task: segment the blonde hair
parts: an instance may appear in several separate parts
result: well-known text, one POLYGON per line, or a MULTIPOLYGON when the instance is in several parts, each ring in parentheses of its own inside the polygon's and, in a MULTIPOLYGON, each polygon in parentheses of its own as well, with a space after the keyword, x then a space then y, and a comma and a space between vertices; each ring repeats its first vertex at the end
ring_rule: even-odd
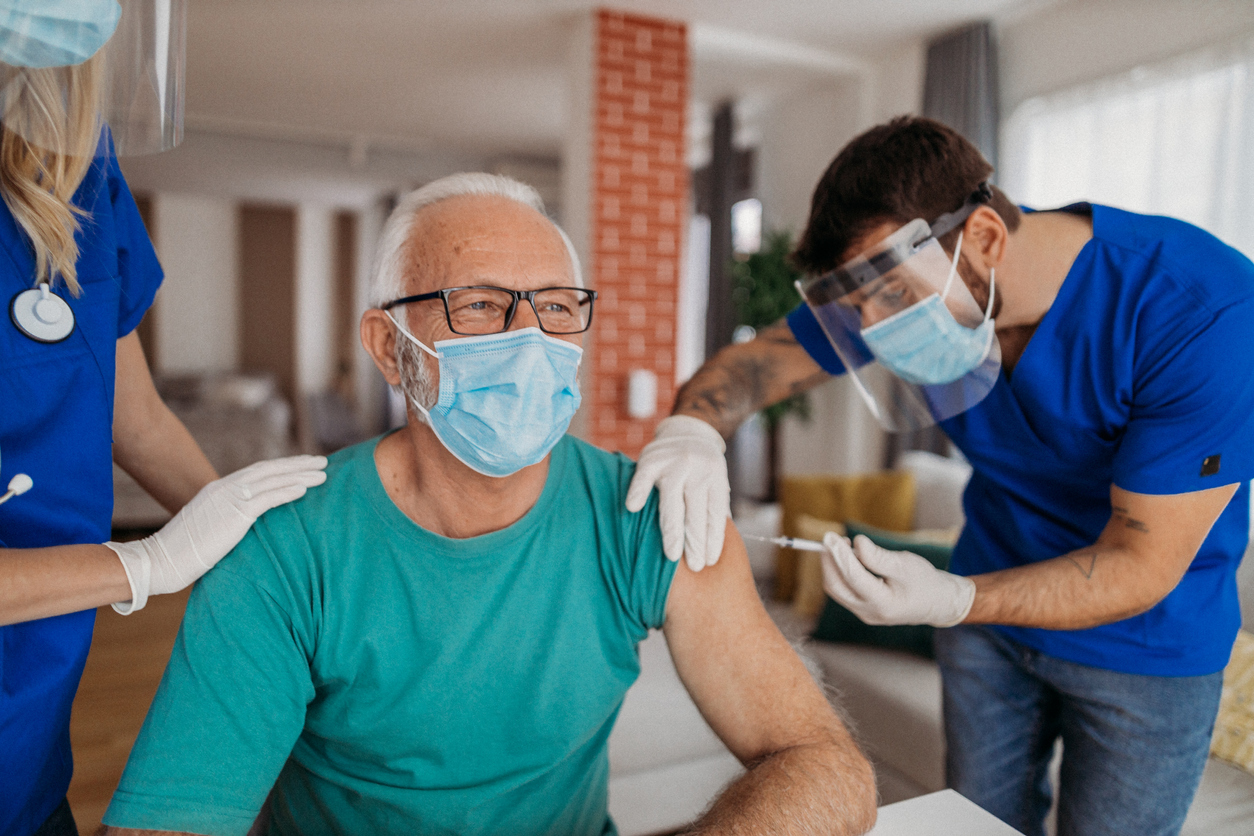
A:
POLYGON ((71 201, 91 165, 100 135, 100 54, 79 65, 47 68, 8 68, 10 75, 3 89, 3 113, 0 117, 0 196, 33 246, 36 266, 36 282, 55 284, 58 275, 75 297, 82 293, 77 275, 78 245, 74 237, 86 212, 71 201))

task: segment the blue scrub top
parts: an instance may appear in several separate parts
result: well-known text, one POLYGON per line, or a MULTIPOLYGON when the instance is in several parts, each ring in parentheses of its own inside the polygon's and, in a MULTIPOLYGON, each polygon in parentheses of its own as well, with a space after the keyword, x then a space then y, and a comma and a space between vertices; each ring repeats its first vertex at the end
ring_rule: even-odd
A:
MULTIPOLYGON (((18 473, 28 473, 35 483, 29 492, 0 506, 0 546, 23 548, 108 541, 113 502, 111 442, 117 340, 133 331, 152 302, 163 275, 133 199, 114 158, 110 155, 95 160, 73 200, 89 214, 80 219, 78 275, 82 295, 74 299, 60 281, 56 290, 74 311, 76 326, 68 339, 56 344, 41 344, 21 334, 9 318, 8 307, 15 294, 34 286, 34 252, 7 208, 0 203, 0 297, 5 307, 0 328, 0 487, 18 473)), ((0 628, 0 835, 29 836, 65 797, 72 769, 69 735, 70 709, 91 641, 95 611, 91 610, 0 628)))
MULTIPOLYGON (((1225 667, 1240 620, 1235 572, 1249 538, 1249 480, 1254 470, 1254 263, 1209 234, 1181 221, 1086 204, 1067 210, 1091 212, 1094 235, 1077 256, 1058 294, 1009 377, 1004 373, 981 404, 940 424, 975 468, 963 498, 967 523, 953 554, 951 570, 967 576, 1046 560, 1093 544, 1111 516, 1110 485, 1141 494, 1167 495, 1241 483, 1177 587, 1157 605, 1142 615, 1090 629, 1067 631, 998 626, 1007 637, 1052 656, 1101 668, 1139 674, 1179 676, 1210 674, 1225 667)), ((794 335, 815 360, 833 374, 844 370, 809 309, 803 305, 788 316, 794 335)))

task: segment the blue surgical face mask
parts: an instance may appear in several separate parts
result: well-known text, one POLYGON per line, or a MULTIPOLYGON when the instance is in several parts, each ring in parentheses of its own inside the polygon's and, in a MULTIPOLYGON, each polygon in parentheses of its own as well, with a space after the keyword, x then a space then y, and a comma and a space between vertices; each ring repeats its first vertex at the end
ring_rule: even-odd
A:
POLYGON ((861 330, 861 337, 880 363, 906 382, 922 385, 938 385, 956 381, 980 366, 989 353, 994 335, 994 324, 991 316, 996 275, 990 270, 989 298, 983 322, 974 329, 965 327, 956 321, 944 302, 954 279, 961 242, 961 235, 955 250, 954 259, 942 293, 935 293, 886 319, 861 330))
POLYGON ((114 0, 0 0, 0 61, 16 67, 42 68, 80 64, 96 53, 108 40, 116 29, 121 13, 120 5, 114 0))
POLYGON ((413 406, 422 413, 445 448, 468 467, 485 475, 502 478, 541 461, 564 435, 581 401, 576 377, 583 350, 572 343, 547 336, 537 328, 437 341, 431 350, 388 314, 401 333, 424 351, 437 358, 439 366, 438 400, 430 409, 413 402, 413 406))

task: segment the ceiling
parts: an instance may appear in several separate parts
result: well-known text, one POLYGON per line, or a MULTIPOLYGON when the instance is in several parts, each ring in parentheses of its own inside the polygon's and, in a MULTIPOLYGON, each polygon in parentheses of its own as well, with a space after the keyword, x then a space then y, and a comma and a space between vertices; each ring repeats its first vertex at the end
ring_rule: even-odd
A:
MULTIPOLYGON (((347 145, 361 155, 380 150, 439 153, 451 149, 498 156, 553 158, 559 153, 565 120, 567 48, 574 25, 600 4, 572 0, 197 0, 189 4, 187 63, 187 123, 190 132, 347 145)), ((820 79, 864 73, 886 49, 982 18, 1020 14, 1054 0, 621 0, 614 9, 688 22, 692 48, 692 98, 697 109, 722 100, 771 100, 820 79)))

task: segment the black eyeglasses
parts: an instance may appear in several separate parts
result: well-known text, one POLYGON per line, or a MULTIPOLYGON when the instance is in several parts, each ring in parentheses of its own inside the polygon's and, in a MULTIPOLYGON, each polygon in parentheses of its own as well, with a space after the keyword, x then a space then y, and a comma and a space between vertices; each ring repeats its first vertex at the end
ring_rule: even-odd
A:
POLYGON ((522 291, 490 286, 453 287, 401 298, 384 304, 382 310, 413 302, 442 299, 449 328, 459 335, 482 335, 502 332, 510 327, 520 300, 526 300, 533 308, 541 330, 548 334, 566 335, 584 332, 590 327, 596 291, 570 287, 556 287, 522 291))

